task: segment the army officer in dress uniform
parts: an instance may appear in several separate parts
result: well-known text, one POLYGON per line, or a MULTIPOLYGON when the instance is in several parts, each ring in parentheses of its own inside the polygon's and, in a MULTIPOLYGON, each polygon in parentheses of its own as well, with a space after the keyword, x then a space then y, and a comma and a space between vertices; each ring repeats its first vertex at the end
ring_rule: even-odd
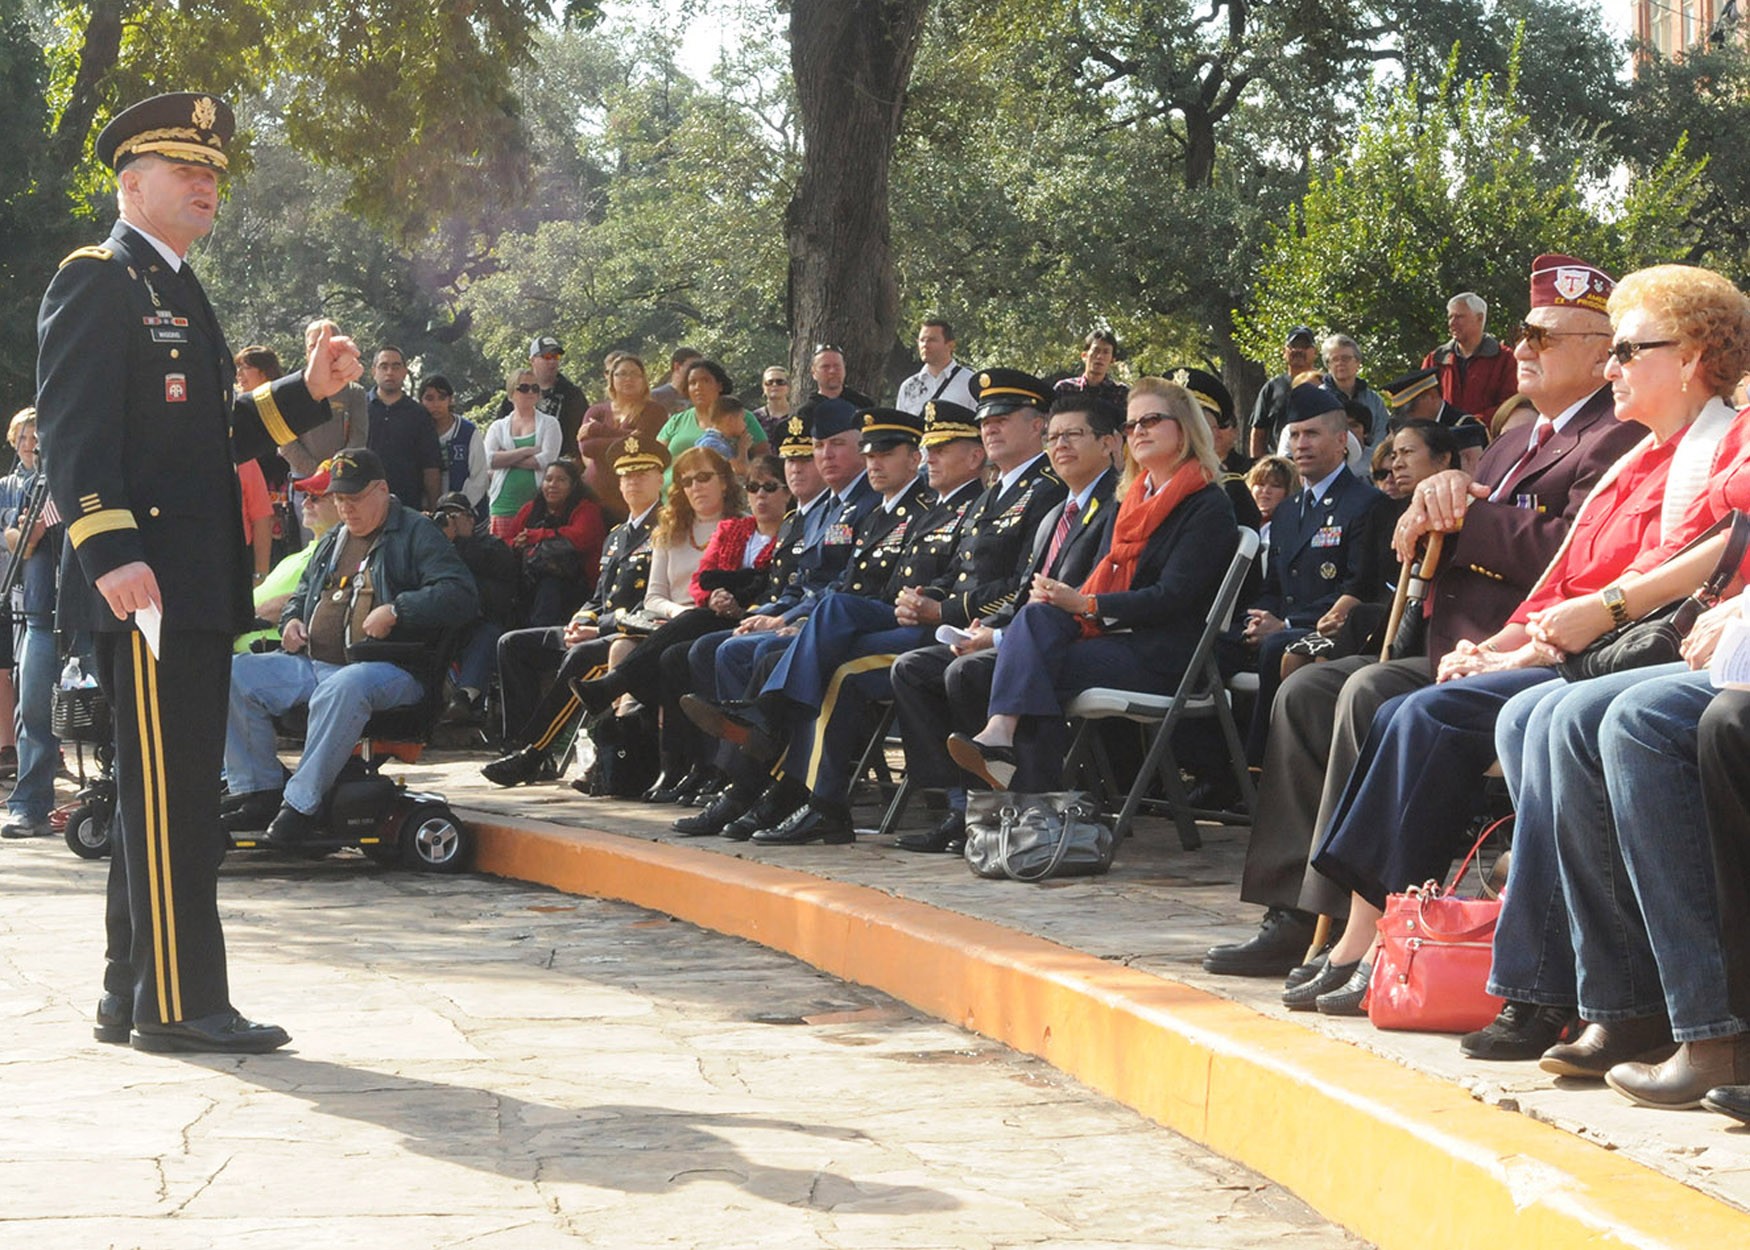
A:
POLYGON ((58 626, 96 631, 98 674, 114 708, 119 839, 110 869, 105 985, 95 1028, 97 1039, 153 1051, 255 1053, 288 1042, 286 1030, 245 1020, 231 1003, 215 890, 224 847, 218 809, 232 639, 253 618, 235 465, 288 443, 329 416, 325 400, 361 373, 356 347, 324 323, 314 335, 306 367, 232 402, 233 358, 206 296, 184 257, 212 226, 235 123, 230 107, 209 95, 180 93, 150 98, 119 113, 99 135, 96 154, 117 175, 119 220, 104 245, 80 249, 64 260, 43 299, 39 315, 38 411, 51 493, 67 523, 58 626))

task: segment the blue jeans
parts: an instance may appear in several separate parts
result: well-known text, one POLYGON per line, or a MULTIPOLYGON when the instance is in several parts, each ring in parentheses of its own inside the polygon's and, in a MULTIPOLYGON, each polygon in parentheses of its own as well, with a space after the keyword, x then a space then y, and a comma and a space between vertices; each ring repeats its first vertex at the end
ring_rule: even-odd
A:
POLYGON ((317 814, 373 712, 416 703, 424 694, 419 682, 403 669, 385 662, 354 663, 341 666, 312 661, 306 654, 239 654, 233 658, 225 748, 225 773, 232 794, 278 789, 282 774, 276 751, 272 718, 298 706, 308 705, 308 727, 300 763, 284 790, 284 801, 306 815, 317 814))
MULTIPOLYGON (((33 821, 46 821, 53 806, 55 777, 60 761, 60 744, 53 732, 52 693, 58 677, 55 635, 50 615, 33 613, 21 616, 15 649, 16 706, 15 717, 18 763, 17 779, 6 806, 13 816, 33 821)), ((84 671, 92 671, 88 656, 84 671)))
POLYGON ((456 661, 456 686, 480 693, 488 691, 497 661, 497 642, 504 629, 499 623, 482 619, 470 627, 456 661))

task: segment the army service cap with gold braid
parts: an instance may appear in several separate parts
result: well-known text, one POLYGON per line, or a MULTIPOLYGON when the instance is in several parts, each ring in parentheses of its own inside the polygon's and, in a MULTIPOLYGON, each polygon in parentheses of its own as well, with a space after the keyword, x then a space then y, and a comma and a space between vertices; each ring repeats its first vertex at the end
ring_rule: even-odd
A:
POLYGON ((1021 370, 1001 368, 983 370, 975 379, 976 414, 978 421, 1029 406, 1043 413, 1048 409, 1053 389, 1040 379, 1021 370))
POLYGON ((921 412, 916 414, 893 408, 871 408, 859 412, 860 451, 864 453, 885 451, 900 445, 918 446, 923 435, 925 420, 921 412))
POLYGON ((616 475, 631 473, 650 469, 663 470, 669 466, 671 458, 667 447, 658 440, 645 435, 631 434, 611 445, 608 451, 608 459, 616 475))
POLYGON ((797 458, 812 457, 814 449, 807 422, 800 414, 793 412, 785 421, 782 427, 776 454, 783 458, 797 458))
POLYGON ((980 437, 976 415, 973 410, 949 401, 933 400, 925 404, 923 412, 925 425, 920 445, 926 449, 961 439, 977 441, 980 437))
POLYGON ((1439 384, 1439 372, 1434 367, 1416 370, 1394 379, 1378 388, 1388 407, 1394 409, 1402 407, 1439 384))
POLYGON ((227 150, 236 129, 233 109, 220 98, 206 93, 180 92, 152 97, 134 104, 113 118, 98 135, 95 153, 105 165, 117 172, 136 156, 155 155, 175 162, 206 166, 223 172, 229 168, 227 150))

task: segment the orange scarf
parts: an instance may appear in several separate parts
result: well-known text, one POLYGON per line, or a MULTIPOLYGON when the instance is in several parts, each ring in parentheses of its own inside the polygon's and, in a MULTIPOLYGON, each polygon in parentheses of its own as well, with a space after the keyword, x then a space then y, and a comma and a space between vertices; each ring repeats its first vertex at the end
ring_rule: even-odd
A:
MULTIPOLYGON (((1148 475, 1140 473, 1129 487, 1116 518, 1108 554, 1086 579, 1079 590, 1085 596, 1092 597, 1102 593, 1128 590, 1138 562, 1149 538, 1181 502, 1209 483, 1202 466, 1195 457, 1187 459, 1152 497, 1147 497, 1148 475)), ((1082 636, 1093 637, 1103 631, 1099 622, 1083 619, 1082 636)))

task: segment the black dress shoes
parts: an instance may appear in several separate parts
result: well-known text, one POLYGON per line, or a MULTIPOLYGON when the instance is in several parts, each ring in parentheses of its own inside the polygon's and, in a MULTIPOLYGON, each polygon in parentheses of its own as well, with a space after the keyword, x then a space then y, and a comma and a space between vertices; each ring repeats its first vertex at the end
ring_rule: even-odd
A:
POLYGON ((133 1012, 131 999, 107 991, 100 999, 95 1012, 93 1035, 97 1041, 109 1044, 124 1045, 129 1043, 132 1030, 133 1012))
POLYGON ((1351 980, 1362 965, 1361 961, 1339 964, 1330 961, 1315 975, 1298 985, 1284 990, 1281 996, 1282 1004, 1293 1011, 1311 1011, 1317 1009, 1317 1000, 1323 995, 1343 989, 1351 980))
POLYGON ((481 771, 484 778, 496 785, 507 787, 551 779, 557 774, 548 752, 532 747, 524 747, 483 765, 481 771))
POLYGON ((718 794, 709 806, 688 816, 680 817, 672 823, 671 828, 676 832, 686 836, 712 836, 721 834, 728 825, 747 811, 747 804, 735 798, 727 790, 718 794))
POLYGON ((285 1045, 291 1040, 289 1033, 277 1026, 251 1022, 233 1010, 174 1023, 144 1024, 137 1026, 132 1036, 133 1049, 156 1053, 201 1053, 256 1054, 269 1052, 285 1045))
POLYGON ((962 854, 965 847, 965 818, 963 812, 951 811, 945 819, 933 830, 927 833, 911 833, 898 836, 893 843, 895 847, 912 852, 944 854, 962 854))
POLYGON ((1628 1019, 1609 1023, 1588 1022, 1573 1041, 1556 1044, 1545 1051, 1539 1061, 1540 1069, 1555 1075, 1583 1079, 1602 1080, 1615 1064, 1631 1062, 1658 1063, 1670 1057, 1676 1048, 1666 1017, 1659 1016, 1628 1019))
POLYGON ((730 840, 747 841, 759 830, 775 826, 807 800, 807 792, 799 785, 786 778, 776 781, 764 791, 751 808, 725 826, 719 835, 730 840))
POLYGON ((758 830, 752 836, 752 842, 761 845, 801 845, 817 841, 830 845, 853 843, 855 836, 848 815, 828 812, 811 804, 805 804, 775 826, 758 830))
POLYGON ((318 830, 319 823, 316 816, 304 813, 287 803, 283 803, 265 832, 265 840, 274 847, 284 849, 298 848, 318 830))
POLYGON ((266 829, 282 806, 282 792, 274 790, 249 792, 235 797, 229 809, 221 809, 220 825, 228 832, 253 832, 266 829))
POLYGON ((1538 1059, 1561 1039, 1575 1019, 1573 1009, 1509 1001, 1502 1008, 1495 1021, 1483 1029, 1463 1036, 1460 1040, 1460 1050, 1468 1058, 1493 1061, 1518 1061, 1538 1059))
POLYGON ((1314 936, 1315 926, 1313 918, 1306 913, 1284 908, 1271 908, 1266 911, 1257 934, 1243 943, 1215 946, 1208 951, 1202 965, 1205 971, 1219 975, 1269 977, 1284 977, 1301 966, 1314 936))
POLYGON ((282 799, 283 789, 268 790, 234 793, 228 791, 221 795, 220 810, 222 815, 237 811, 245 805, 268 808, 264 819, 270 819, 282 799))
POLYGON ((982 781, 993 790, 1007 790, 1017 767, 1016 753, 1012 747, 987 745, 966 734, 956 733, 948 738, 948 752, 955 763, 964 771, 982 781))

